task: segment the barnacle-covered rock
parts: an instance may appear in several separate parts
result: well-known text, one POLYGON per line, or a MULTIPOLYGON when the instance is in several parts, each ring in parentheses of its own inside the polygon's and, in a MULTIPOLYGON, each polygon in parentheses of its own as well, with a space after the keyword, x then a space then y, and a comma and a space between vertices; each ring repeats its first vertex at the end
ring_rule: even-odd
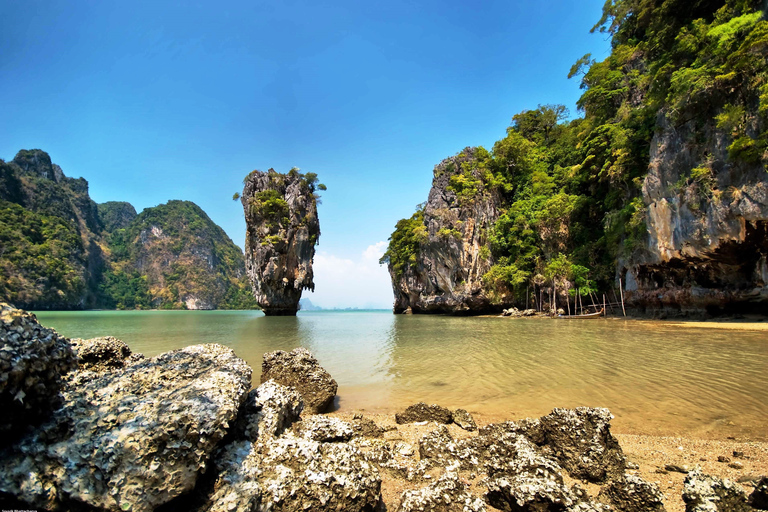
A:
POLYGON ((0 490, 36 507, 52 510, 67 509, 70 502, 81 502, 95 508, 118 511, 148 512, 193 488, 198 477, 207 466, 210 455, 233 421, 250 385, 251 369, 228 348, 215 344, 192 346, 166 353, 111 372, 95 374, 91 380, 66 387, 63 392, 63 406, 36 431, 21 439, 18 444, 0 454, 0 490))
POLYGON ((406 408, 402 413, 397 413, 395 417, 398 424, 412 423, 426 421, 434 421, 438 423, 447 424, 451 423, 453 420, 451 411, 444 407, 434 404, 429 405, 423 402, 419 402, 406 408))
POLYGON ((619 443, 610 431, 610 421, 613 417, 608 409, 580 407, 575 409, 565 409, 555 408, 550 414, 539 419, 540 424, 530 424, 536 435, 543 436, 543 453, 552 455, 572 477, 588 480, 592 482, 603 482, 609 479, 621 478, 624 473, 626 462, 619 443))
POLYGON ((62 376, 77 366, 77 358, 71 347, 68 339, 59 335, 56 331, 45 327, 39 324, 34 314, 17 309, 5 303, 0 303, 0 411, 0 446, 15 437, 28 426, 48 416, 59 400, 59 392, 63 384, 62 376))
POLYGON ((463 409, 457 409, 451 412, 452 417, 452 421, 461 428, 468 431, 477 431, 477 425, 472 416, 469 412, 463 409))
POLYGON ((264 354, 263 359, 261 381, 263 383, 271 379, 282 385, 294 387, 300 394, 304 402, 304 411, 310 414, 322 413, 331 406, 335 397, 338 387, 337 383, 308 350, 300 347, 288 352, 280 350, 264 354))
POLYGON ((378 472, 356 448, 346 443, 322 443, 292 436, 285 432, 283 436, 253 443, 242 441, 227 446, 220 455, 216 463, 219 473, 209 501, 209 512, 253 512, 267 510, 278 512, 333 511, 341 510, 351 512, 374 511, 379 504, 381 482, 378 472))
POLYGON ((133 354, 129 347, 122 341, 112 336, 106 336, 89 339, 73 338, 71 341, 72 346, 78 356, 80 369, 92 371, 101 372, 122 368, 127 364, 138 361, 144 357, 139 354, 133 354))
POLYGON ((702 473, 700 467, 688 473, 684 481, 683 500, 686 504, 686 512, 751 512, 751 508, 747 503, 747 495, 739 486, 727 479, 723 479, 702 473))
POLYGON ((663 500, 663 495, 656 484, 647 482, 635 475, 627 474, 622 478, 611 482, 602 488, 599 495, 600 500, 610 505, 618 512, 665 512, 663 500))
POLYGON ((343 442, 348 441, 354 436, 354 431, 351 425, 339 419, 316 415, 305 419, 301 422, 296 424, 295 428, 299 437, 320 442, 343 442))
POLYGON ((421 489, 415 490, 407 490, 403 492, 398 512, 422 512, 426 511, 441 512, 485 512, 486 508, 483 501, 469 493, 466 486, 454 472, 447 472, 435 482, 421 489))
POLYGON ((255 442, 265 436, 273 437, 281 435, 283 431, 291 427, 294 422, 298 421, 304 406, 301 396, 293 387, 285 386, 269 380, 250 392, 242 406, 233 430, 234 438, 255 442))
POLYGON ((509 446, 504 447, 505 456, 511 449, 515 456, 496 457, 492 455, 485 465, 488 476, 486 482, 487 490, 485 498, 489 504, 502 510, 526 512, 551 512, 561 511, 578 503, 580 498, 564 483, 561 467, 553 460, 542 456, 531 442, 522 436, 516 436, 509 446))

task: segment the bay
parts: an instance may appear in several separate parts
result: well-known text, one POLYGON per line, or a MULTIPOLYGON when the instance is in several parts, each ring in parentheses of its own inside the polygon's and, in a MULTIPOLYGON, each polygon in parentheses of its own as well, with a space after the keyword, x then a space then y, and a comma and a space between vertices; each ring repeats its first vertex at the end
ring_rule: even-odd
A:
POLYGON ((555 407, 607 406, 616 417, 614 425, 617 432, 714 438, 735 437, 768 441, 768 388, 765 375, 768 368, 768 331, 702 328, 671 322, 610 319, 579 321, 409 315, 394 315, 387 311, 332 311, 300 312, 297 317, 267 317, 256 311, 87 311, 83 312, 36 312, 40 322, 69 337, 117 336, 134 350, 150 357, 166 351, 200 343, 219 343, 230 347, 254 368, 254 385, 259 383, 262 354, 275 350, 289 350, 301 346, 308 348, 339 383, 337 407, 343 410, 396 411, 418 401, 464 408, 491 421, 543 415, 555 407))

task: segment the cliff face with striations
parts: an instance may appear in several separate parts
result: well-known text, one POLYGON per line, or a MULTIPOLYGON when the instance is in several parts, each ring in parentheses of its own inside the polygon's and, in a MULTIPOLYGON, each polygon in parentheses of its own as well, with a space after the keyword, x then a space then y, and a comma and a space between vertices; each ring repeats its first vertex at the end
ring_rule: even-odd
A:
MULTIPOLYGON (((643 184, 642 197, 646 207, 647 243, 627 260, 620 262, 619 272, 625 274, 629 304, 644 310, 676 312, 765 312, 768 307, 768 173, 763 162, 734 161, 728 157, 728 149, 734 138, 711 123, 697 128, 692 121, 679 127, 672 125, 663 114, 658 119, 659 128, 652 140, 649 170, 643 184)), ((753 123, 747 130, 757 134, 763 129, 754 111, 749 117, 753 123)))
POLYGON ((491 267, 490 253, 486 247, 488 231, 498 218, 500 198, 492 189, 483 186, 481 172, 476 165, 475 148, 468 148, 456 156, 445 159, 435 167, 432 187, 422 212, 414 216, 411 231, 412 250, 409 257, 413 261, 400 261, 393 255, 385 256, 392 281, 395 298, 394 310, 397 314, 409 309, 415 313, 448 313, 452 314, 475 313, 499 309, 505 305, 505 301, 493 300, 483 288, 482 278, 491 267), (466 177, 476 188, 468 195, 466 189, 457 185, 457 177, 466 177))
POLYGON ((247 226, 245 254, 246 270, 251 282, 256 300, 267 315, 295 315, 303 289, 314 290, 312 264, 316 245, 320 232, 317 210, 315 190, 316 176, 312 174, 302 175, 296 169, 286 174, 280 174, 271 169, 267 172, 254 171, 246 177, 241 198, 247 226))

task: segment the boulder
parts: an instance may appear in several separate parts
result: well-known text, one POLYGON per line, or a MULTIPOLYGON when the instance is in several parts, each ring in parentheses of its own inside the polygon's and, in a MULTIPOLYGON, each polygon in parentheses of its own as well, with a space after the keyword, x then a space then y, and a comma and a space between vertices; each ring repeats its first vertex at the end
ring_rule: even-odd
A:
POLYGON ((663 500, 663 495, 656 484, 649 483, 634 475, 627 474, 620 479, 611 482, 602 488, 599 495, 599 500, 612 506, 616 512, 665 512, 663 500))
POLYGON ((193 488, 199 475, 205 470, 212 452, 234 420, 250 386, 251 369, 227 347, 211 344, 192 346, 166 353, 111 372, 96 374, 88 381, 66 387, 63 391, 63 404, 46 423, 0 455, 0 492, 9 494, 35 507, 51 510, 69 509, 72 502, 83 503, 90 507, 113 511, 149 512, 193 488))
POLYGON ((476 439, 472 438, 454 440, 445 425, 440 425, 438 428, 424 435, 419 441, 419 452, 421 460, 431 460, 445 467, 451 466, 466 470, 475 470, 480 463, 480 450, 476 439))
POLYGON ((0 421, 0 445, 16 437, 31 424, 36 423, 50 414, 52 410, 59 402, 59 392, 63 385, 62 376, 77 366, 77 358, 71 347, 68 339, 61 336, 55 331, 39 324, 34 314, 14 308, 6 303, 0 303, 0 408, 3 412, 0 421))
POLYGON ((763 476, 757 483, 753 492, 749 497, 749 503, 751 507, 760 510, 768 510, 768 477, 763 476))
POLYGON ((337 383, 326 370, 322 368, 315 357, 306 348, 296 348, 290 352, 278 351, 264 354, 263 359, 261 381, 263 383, 271 379, 280 384, 294 387, 300 394, 304 402, 304 411, 310 414, 316 414, 324 412, 332 405, 338 388, 337 383))
POLYGON ((303 406, 302 398, 294 388, 281 385, 271 379, 250 392, 242 405, 233 429, 233 435, 235 439, 255 442, 267 436, 272 437, 279 436, 295 422, 299 421, 303 406))
POLYGON ((447 424, 451 423, 453 420, 451 411, 444 407, 435 404, 429 405, 423 402, 418 403, 410 406, 403 412, 396 414, 395 419, 398 424, 411 423, 426 421, 434 421, 438 423, 447 424))
POLYGON ((447 472, 435 482, 421 489, 404 491, 397 512, 421 512, 425 511, 444 512, 485 512, 486 508, 483 501, 468 492, 468 486, 459 479, 458 475, 452 472, 447 472))
POLYGON ((294 425, 294 427, 299 437, 320 442, 345 442, 350 440, 354 436, 354 431, 351 425, 339 419, 322 416, 312 416, 294 425))
POLYGON ((354 415, 352 426, 356 436, 380 438, 383 437, 384 432, 397 429, 392 426, 385 428, 379 427, 374 421, 365 417, 361 414, 358 413, 354 415))
POLYGON ((543 453, 552 455, 572 477, 600 483, 610 479, 620 478, 624 475, 626 461, 618 441, 610 432, 610 421, 613 417, 607 409, 579 407, 575 409, 555 409, 548 415, 540 418, 538 424, 534 423, 529 424, 528 428, 532 430, 531 439, 538 444, 543 445, 543 453))
POLYGON ((129 362, 135 362, 144 357, 139 354, 133 354, 128 345, 117 338, 110 336, 89 339, 73 338, 71 341, 72 347, 79 359, 79 369, 92 371, 101 372, 122 368, 129 362))
POLYGON ((461 428, 468 431, 477 431, 477 425, 469 412, 463 409, 457 409, 451 412, 452 417, 452 421, 461 428))
POLYGON ((486 482, 487 490, 485 500, 492 506, 505 511, 536 512, 562 511, 580 502, 579 497, 564 482, 560 466, 553 460, 542 456, 531 442, 522 436, 514 436, 513 441, 503 448, 505 452, 512 451, 515 455, 501 457, 493 456, 484 464, 488 475, 486 482))
POLYGON ((683 500, 686 505, 685 512, 748 512, 753 509, 747 504, 747 495, 740 487, 729 480, 708 475, 703 473, 699 467, 689 473, 684 480, 683 500))
POLYGON ((287 433, 280 437, 254 443, 239 441, 226 447, 217 459, 216 464, 219 471, 207 509, 211 512, 249 512, 259 510, 268 510, 276 512, 333 511, 341 510, 351 512, 376 510, 381 498, 381 480, 375 467, 369 463, 357 449, 345 443, 323 443, 291 436, 287 433))

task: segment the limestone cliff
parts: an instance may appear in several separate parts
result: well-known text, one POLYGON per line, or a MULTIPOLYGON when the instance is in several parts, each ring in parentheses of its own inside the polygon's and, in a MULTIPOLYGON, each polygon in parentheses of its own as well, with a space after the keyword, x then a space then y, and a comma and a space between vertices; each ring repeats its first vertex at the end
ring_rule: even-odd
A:
POLYGON ((410 309, 413 313, 479 313, 492 310, 499 310, 507 304, 504 300, 494 300, 483 290, 482 277, 491 267, 491 257, 487 247, 487 233, 498 217, 500 199, 497 193, 482 183, 481 171, 476 167, 475 148, 468 148, 456 156, 447 158, 435 167, 432 187, 422 212, 412 217, 410 261, 400 261, 391 250, 385 257, 392 280, 395 298, 393 311, 397 313, 410 309), (470 195, 457 184, 456 177, 466 177, 475 187, 470 195))
POLYGON ((200 309, 223 308, 248 309, 256 306, 249 289, 242 252, 229 238, 196 204, 174 200, 165 205, 145 209, 139 216, 131 204, 124 202, 96 203, 89 197, 87 180, 67 177, 43 150, 21 150, 10 163, 0 160, 0 299, 29 309, 77 309, 94 308, 117 309, 151 308, 200 309))
MULTIPOLYGON (((626 261, 620 261, 619 272, 625 273, 629 304, 642 309, 677 313, 708 311, 712 313, 727 312, 768 311, 768 174, 765 167, 766 156, 750 163, 728 157, 728 147, 734 142, 729 134, 716 128, 713 121, 697 128, 693 122, 674 127, 662 113, 656 122, 659 129, 652 139, 649 170, 643 184, 642 197, 646 208, 647 242, 626 261)), ((750 116, 754 124, 747 131, 758 133, 766 128, 758 125, 759 116, 750 116)))
POLYGON ((303 289, 314 290, 312 264, 316 245, 320 232, 315 195, 316 175, 308 172, 305 176, 294 169, 286 174, 280 174, 271 169, 267 172, 254 171, 245 178, 241 199, 247 225, 245 255, 246 268, 257 301, 267 315, 295 315, 303 289))

